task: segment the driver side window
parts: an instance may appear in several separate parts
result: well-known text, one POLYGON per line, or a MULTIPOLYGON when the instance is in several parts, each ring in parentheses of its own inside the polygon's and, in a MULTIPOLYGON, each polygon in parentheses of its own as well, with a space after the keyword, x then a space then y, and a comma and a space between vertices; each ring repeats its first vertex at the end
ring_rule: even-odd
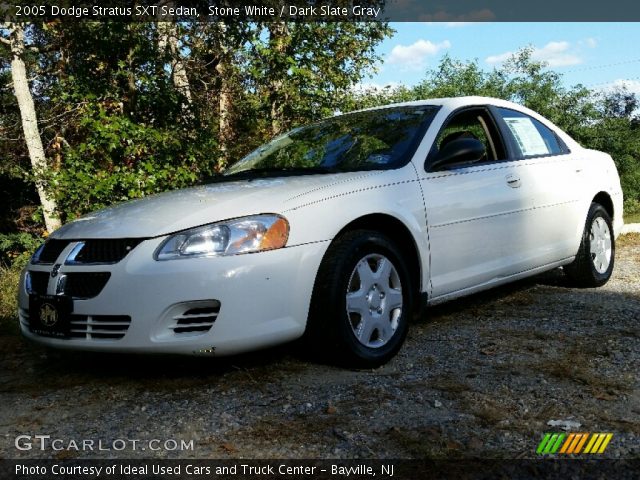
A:
POLYGON ((487 111, 483 108, 473 108, 471 109, 466 109, 456 114, 446 123, 437 136, 432 152, 434 154, 441 150, 445 145, 454 140, 461 138, 473 138, 478 140, 483 143, 486 152, 485 157, 479 160, 479 162, 504 160, 506 158, 505 151, 503 144, 493 121, 487 111))

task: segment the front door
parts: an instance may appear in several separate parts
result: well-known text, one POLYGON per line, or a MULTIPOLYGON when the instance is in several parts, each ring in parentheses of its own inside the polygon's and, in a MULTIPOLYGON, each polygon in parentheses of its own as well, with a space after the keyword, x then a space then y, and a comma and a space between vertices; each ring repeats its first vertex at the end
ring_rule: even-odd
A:
POLYGON ((430 254, 431 299, 461 291, 513 274, 520 255, 519 248, 521 240, 532 233, 524 218, 523 212, 528 201, 522 196, 521 183, 493 117, 487 108, 474 107, 456 111, 446 122, 437 137, 425 165, 426 171, 421 180, 426 206, 430 254), (486 156, 471 165, 452 166, 430 171, 431 160, 448 142, 461 137, 473 137, 485 144, 486 156))

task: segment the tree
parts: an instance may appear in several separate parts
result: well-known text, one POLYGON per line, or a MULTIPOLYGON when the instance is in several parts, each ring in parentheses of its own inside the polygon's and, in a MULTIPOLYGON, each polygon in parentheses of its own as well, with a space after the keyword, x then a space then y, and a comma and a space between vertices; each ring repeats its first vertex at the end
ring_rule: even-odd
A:
MULTIPOLYGON (((171 70, 171 77, 175 87, 185 98, 189 107, 192 103, 192 99, 190 87, 186 69, 180 53, 179 40, 179 25, 175 20, 171 22, 163 21, 157 21, 158 51, 161 57, 165 56, 168 46, 169 50, 169 54, 171 70)), ((171 8, 175 7, 175 3, 170 1, 163 4, 171 8)))
POLYGON ((224 168, 233 154, 232 144, 238 135, 234 120, 243 95, 243 79, 240 69, 243 45, 252 37, 256 28, 255 24, 235 22, 227 24, 222 21, 202 24, 193 24, 189 31, 190 69, 195 84, 193 93, 199 97, 199 104, 207 106, 200 113, 202 122, 210 125, 215 132, 219 153, 218 168, 224 168))
MULTIPOLYGON (((189 186, 223 169, 278 132, 334 113, 341 108, 350 87, 372 69, 377 59, 374 48, 392 30, 376 22, 357 24, 347 22, 323 24, 243 22, 226 23, 187 21, 172 23, 78 22, 71 19, 58 19, 30 27, 29 46, 38 46, 39 53, 25 51, 33 71, 31 115, 24 118, 39 120, 40 145, 32 150, 33 128, 29 132, 30 152, 36 152, 37 165, 50 167, 44 176, 38 172, 38 192, 51 194, 41 198, 54 201, 61 219, 65 222, 89 211, 117 202, 171 189, 189 186)), ((25 152, 11 147, 17 133, 10 104, 1 106, 0 152, 10 152, 11 173, 25 171, 25 152)), ((0 169, 0 182, 7 183, 6 168, 0 169)), ((0 57, 0 76, 9 68, 0 57)), ((9 48, 10 36, 0 48, 9 48)), ((18 99, 22 111, 24 95, 18 99)), ((0 90, 2 98, 11 99, 0 90)))
POLYGON ((269 120, 269 130, 272 135, 288 129, 293 125, 330 115, 343 107, 350 88, 362 79, 364 75, 373 69, 378 59, 375 53, 375 46, 393 31, 388 26, 377 22, 361 23, 343 22, 321 23, 280 23, 267 24, 265 34, 255 35, 246 53, 249 67, 247 79, 250 84, 250 91, 255 93, 256 102, 269 120))
POLYGON ((29 86, 24 56, 27 48, 25 41, 25 26, 18 23, 6 23, 3 27, 6 31, 6 36, 0 37, 0 41, 9 46, 11 53, 11 75, 16 99, 20 112, 24 137, 28 150, 32 169, 36 179, 35 183, 42 208, 45 225, 48 232, 52 232, 60 226, 56 202, 47 188, 44 179, 49 173, 48 165, 38 126, 38 121, 34 101, 29 86))

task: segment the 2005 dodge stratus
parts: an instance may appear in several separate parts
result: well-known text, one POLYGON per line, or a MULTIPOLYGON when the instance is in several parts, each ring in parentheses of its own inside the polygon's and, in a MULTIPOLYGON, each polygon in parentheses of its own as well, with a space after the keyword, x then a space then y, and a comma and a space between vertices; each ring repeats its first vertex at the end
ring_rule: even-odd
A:
POLYGON ((509 102, 479 96, 412 102, 341 115, 290 131, 254 151, 208 185, 165 193, 95 212, 61 227, 38 249, 22 275, 19 294, 19 322, 24 336, 49 346, 103 351, 227 355, 302 338, 310 349, 347 364, 368 368, 388 361, 400 348, 407 334, 409 319, 418 306, 437 303, 561 266, 575 286, 600 287, 610 278, 614 264, 615 238, 622 225, 622 196, 618 174, 610 155, 585 149, 541 115, 509 102))

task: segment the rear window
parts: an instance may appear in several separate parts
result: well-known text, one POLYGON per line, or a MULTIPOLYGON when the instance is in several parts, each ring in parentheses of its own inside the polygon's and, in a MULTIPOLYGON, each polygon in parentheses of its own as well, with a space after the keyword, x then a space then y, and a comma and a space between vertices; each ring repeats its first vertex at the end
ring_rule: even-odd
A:
POLYGON ((556 134, 550 129, 537 120, 523 113, 513 110, 502 108, 497 108, 506 124, 518 149, 521 158, 528 158, 542 156, 556 155, 567 153, 560 142, 556 134))

